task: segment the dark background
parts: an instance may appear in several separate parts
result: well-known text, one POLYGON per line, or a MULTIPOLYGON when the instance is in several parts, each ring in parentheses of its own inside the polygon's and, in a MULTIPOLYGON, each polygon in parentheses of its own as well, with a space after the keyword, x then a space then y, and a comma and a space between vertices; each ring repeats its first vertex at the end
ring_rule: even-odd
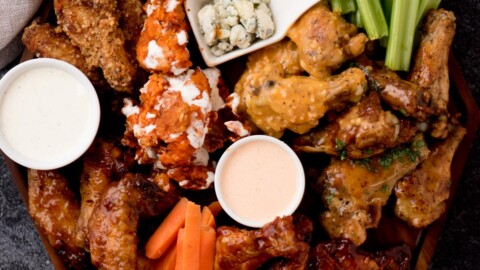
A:
MULTIPOLYGON (((480 269, 480 184, 476 182, 480 177, 480 142, 477 138, 480 132, 477 132, 475 142, 471 149, 470 155, 457 190, 452 207, 449 212, 444 228, 440 237, 430 269, 480 269)), ((0 158, 0 269, 49 269, 53 268, 18 192, 1 156, 0 158)), ((461 66, 469 86, 473 92, 476 102, 480 105, 480 0, 465 0, 449 1, 443 0, 442 7, 454 11, 457 17, 457 33, 453 45, 453 53, 461 66)), ((0 72, 1 77, 11 66, 0 72)))

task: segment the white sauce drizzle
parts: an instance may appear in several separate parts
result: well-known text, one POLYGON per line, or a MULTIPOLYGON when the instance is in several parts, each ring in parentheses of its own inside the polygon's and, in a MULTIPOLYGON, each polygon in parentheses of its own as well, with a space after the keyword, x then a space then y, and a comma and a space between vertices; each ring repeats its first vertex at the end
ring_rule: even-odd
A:
POLYGON ((198 149, 197 150, 194 155, 194 165, 207 166, 208 164, 209 158, 209 154, 207 150, 203 147, 202 147, 198 149))
POLYGON ((224 123, 228 130, 236 134, 241 137, 245 137, 245 136, 249 135, 249 131, 245 129, 242 123, 238 121, 228 121, 224 123))
POLYGON ((159 46, 158 46, 155 40, 151 40, 148 44, 148 53, 144 60, 144 63, 147 68, 153 69, 157 67, 159 63, 158 60, 164 58, 163 49, 159 46))
POLYGON ((166 12, 170 12, 174 10, 178 4, 179 2, 176 0, 168 0, 166 11, 166 12))
POLYGON ((217 111, 225 106, 225 101, 221 98, 219 93, 218 84, 220 76, 220 71, 216 68, 209 68, 204 70, 203 71, 203 72, 207 78, 208 79, 211 90, 212 109, 213 111, 217 111))

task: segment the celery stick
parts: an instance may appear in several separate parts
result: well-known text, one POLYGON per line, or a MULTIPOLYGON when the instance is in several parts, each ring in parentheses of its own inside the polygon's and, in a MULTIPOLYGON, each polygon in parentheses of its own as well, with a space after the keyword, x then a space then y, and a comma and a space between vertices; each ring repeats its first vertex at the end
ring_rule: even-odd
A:
POLYGON ((393 0, 382 0, 382 5, 384 13, 387 23, 388 24, 390 24, 391 12, 392 10, 393 0))
POLYGON ((416 26, 418 27, 421 22, 422 22, 423 18, 430 9, 437 9, 441 1, 442 0, 420 0, 419 7, 417 15, 416 26))
POLYGON ((356 0, 357 6, 360 12, 363 23, 368 36, 372 40, 379 39, 383 37, 388 36, 388 26, 379 0, 356 0))
POLYGON ((393 70, 397 70, 408 71, 410 67, 410 63, 412 52, 413 42, 415 33, 417 13, 420 0, 393 0, 390 28, 390 32, 386 54, 385 65, 393 70))
POLYGON ((358 10, 350 14, 349 15, 349 22, 355 25, 359 28, 364 28, 364 26, 359 10, 358 10))
POLYGON ((338 12, 342 14, 346 14, 354 12, 357 8, 356 7, 355 0, 331 0, 331 4, 332 8, 333 11, 338 12))

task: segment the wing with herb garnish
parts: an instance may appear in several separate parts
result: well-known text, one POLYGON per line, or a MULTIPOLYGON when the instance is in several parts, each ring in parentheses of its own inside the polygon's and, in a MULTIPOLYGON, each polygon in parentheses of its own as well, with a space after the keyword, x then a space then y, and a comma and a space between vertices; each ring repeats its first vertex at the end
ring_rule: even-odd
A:
POLYGON ((327 209, 321 216, 321 223, 332 238, 346 238, 358 245, 362 244, 366 238, 366 229, 376 227, 381 217, 381 209, 386 203, 397 181, 410 172, 421 162, 427 158, 429 151, 422 135, 417 135, 411 144, 405 144, 388 151, 381 155, 370 158, 355 160, 343 160, 335 159, 324 171, 317 183, 323 191, 322 197, 327 209))

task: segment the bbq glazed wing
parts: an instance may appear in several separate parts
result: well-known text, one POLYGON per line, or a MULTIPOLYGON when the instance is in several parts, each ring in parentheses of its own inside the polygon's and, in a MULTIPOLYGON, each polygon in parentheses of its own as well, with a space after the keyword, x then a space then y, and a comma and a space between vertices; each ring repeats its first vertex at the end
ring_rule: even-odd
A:
POLYGON ((311 270, 352 270, 363 269, 386 270, 405 270, 409 269, 411 257, 411 249, 405 244, 393 247, 389 249, 372 253, 363 251, 349 241, 344 239, 336 239, 325 243, 318 243, 311 251, 308 269, 311 270))
POLYGON ((183 8, 183 0, 173 1, 149 0, 144 6, 147 16, 137 46, 137 57, 138 61, 143 68, 149 71, 156 71, 167 74, 179 75, 192 66, 189 52, 187 48, 189 27, 185 17, 185 12, 183 8))
POLYGON ((131 63, 125 48, 125 41, 123 33, 118 26, 117 2, 106 0, 89 1, 79 0, 54 0, 54 6, 58 21, 63 30, 70 38, 73 44, 77 46, 85 57, 89 67, 101 67, 105 78, 112 87, 119 91, 130 92, 132 87, 132 81, 135 75, 135 68, 131 63))
POLYGON ((120 181, 111 183, 102 195, 101 199, 92 214, 88 226, 88 234, 90 242, 90 248, 92 263, 100 269, 136 269, 139 262, 137 232, 139 219, 152 217, 164 213, 172 207, 179 200, 179 193, 177 187, 171 183, 166 182, 161 186, 154 184, 155 180, 139 174, 126 174, 120 181))
POLYGON ((35 222, 42 232, 48 239, 49 242, 69 268, 84 269, 88 267, 89 263, 89 256, 85 249, 85 239, 82 239, 77 236, 77 221, 79 214, 79 204, 72 189, 69 187, 67 179, 57 171, 44 171, 27 169, 28 183, 29 212, 35 222))
POLYGON ((93 211, 103 192, 111 182, 117 180, 122 176, 127 173, 131 164, 127 163, 124 159, 124 153, 113 143, 98 139, 97 138, 83 157, 83 169, 80 181, 80 190, 81 206, 77 226, 79 239, 86 239, 88 244, 88 240, 86 236, 88 235, 88 223, 93 211))
POLYGON ((222 226, 217 229, 217 236, 215 260, 215 269, 256 269, 268 261, 277 258, 283 260, 270 263, 271 270, 281 266, 281 269, 305 269, 308 257, 310 246, 306 242, 313 229, 311 221, 302 221, 295 224, 292 216, 281 217, 283 218, 278 217, 272 222, 265 225, 260 229, 251 231, 240 229, 233 227, 222 226))
POLYGON ((72 43, 66 34, 62 31, 60 27, 54 27, 47 23, 43 24, 39 24, 35 20, 31 25, 25 28, 22 38, 22 41, 25 46, 30 51, 37 57, 43 57, 52 58, 64 61, 73 65, 82 71, 92 82, 95 86, 105 86, 106 84, 98 68, 88 65, 86 60, 79 48, 72 44, 72 43))
POLYGON ((396 215, 414 227, 419 228, 425 227, 440 217, 445 210, 446 206, 446 201, 449 197, 451 176, 450 169, 452 160, 455 153, 466 132, 464 128, 457 125, 446 140, 434 146, 428 158, 411 174, 406 176, 399 182, 395 188, 396 201, 395 210, 396 215))
POLYGON ((333 71, 340 67, 342 63, 361 54, 364 50, 365 45, 368 39, 363 33, 357 34, 357 28, 352 24, 346 22, 339 13, 333 13, 325 0, 307 11, 288 31, 287 35, 298 47, 301 66, 305 70, 311 75, 320 79, 330 76, 333 71))
POLYGON ((438 10, 432 10, 428 12, 424 20, 422 31, 421 43, 414 59, 414 64, 409 76, 408 80, 419 85, 435 114, 442 114, 447 112, 447 105, 449 101, 449 84, 448 63, 449 53, 455 32, 456 27, 454 13, 440 9, 438 10))
POLYGON ((411 144, 403 145, 393 149, 381 155, 366 159, 356 160, 342 160, 334 159, 328 167, 324 170, 317 183, 323 192, 322 198, 327 210, 321 214, 321 223, 332 238, 347 238, 357 245, 362 244, 366 239, 366 230, 377 226, 381 216, 381 211, 397 181, 410 172, 421 162, 427 158, 429 151, 422 136, 417 135, 411 144))
POLYGON ((366 158, 383 152, 388 149, 409 141, 413 138, 416 132, 416 128, 411 126, 409 122, 404 120, 400 120, 393 114, 389 111, 383 111, 378 94, 374 91, 371 91, 368 96, 337 118, 325 128, 320 128, 295 139, 293 143, 294 148, 301 151, 312 152, 324 152, 333 155, 347 156, 354 159, 366 158))

